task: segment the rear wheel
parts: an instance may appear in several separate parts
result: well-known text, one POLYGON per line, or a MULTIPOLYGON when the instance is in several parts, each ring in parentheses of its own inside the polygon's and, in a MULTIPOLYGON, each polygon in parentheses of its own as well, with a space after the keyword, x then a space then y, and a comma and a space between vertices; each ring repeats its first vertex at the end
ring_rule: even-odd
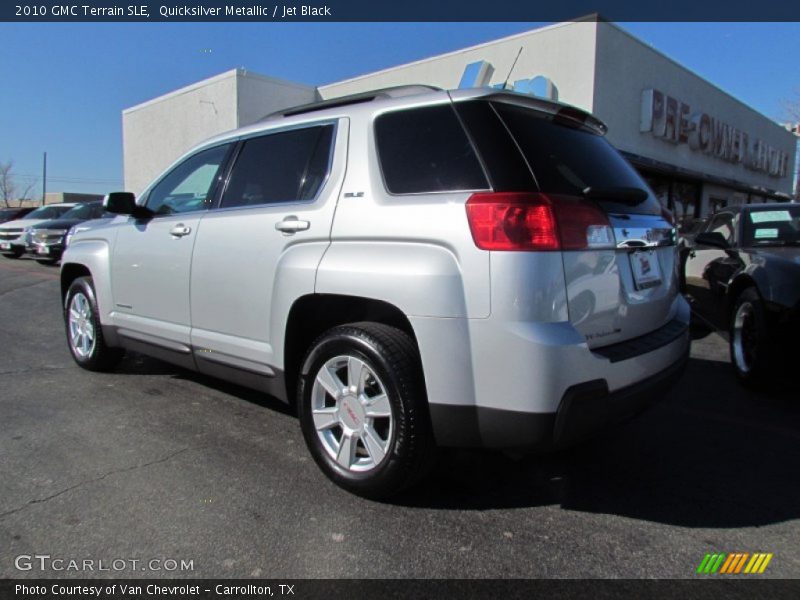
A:
POLYGON ((337 485, 359 495, 375 499, 386 498, 413 484, 426 473, 432 462, 434 448, 418 352, 412 339, 401 330, 377 323, 356 323, 330 329, 314 343, 303 364, 298 391, 298 409, 303 434, 311 454, 324 473, 337 485))
POLYGON ((120 361, 124 355, 124 350, 107 346, 103 336, 92 279, 88 277, 79 277, 70 286, 67 293, 65 303, 65 322, 68 345, 71 353, 78 365, 88 370, 97 371, 107 371, 113 369, 120 361))
POLYGON ((765 383, 770 371, 768 331, 766 314, 761 300, 755 288, 749 286, 736 299, 732 313, 729 331, 729 340, 731 361, 740 380, 747 385, 759 385, 765 383))
POLYGON ((10 259, 17 259, 21 257, 23 253, 24 252, 17 250, 13 250, 15 251, 5 252, 4 251, 3 256, 10 259))

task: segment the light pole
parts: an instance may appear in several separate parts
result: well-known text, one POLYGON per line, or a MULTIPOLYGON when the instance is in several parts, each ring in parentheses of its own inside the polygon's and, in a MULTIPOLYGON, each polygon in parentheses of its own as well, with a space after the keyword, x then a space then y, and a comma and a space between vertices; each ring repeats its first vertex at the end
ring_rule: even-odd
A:
POLYGON ((43 152, 43 182, 42 201, 41 203, 43 207, 46 202, 46 194, 47 160, 47 152, 43 152))

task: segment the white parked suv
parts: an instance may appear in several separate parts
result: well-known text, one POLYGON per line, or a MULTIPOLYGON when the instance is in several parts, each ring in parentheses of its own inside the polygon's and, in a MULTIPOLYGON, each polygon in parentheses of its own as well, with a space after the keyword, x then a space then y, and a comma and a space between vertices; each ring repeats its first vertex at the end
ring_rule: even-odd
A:
POLYGON ((56 203, 40 207, 21 218, 13 221, 9 221, 0 225, 0 251, 6 258, 18 258, 24 254, 30 242, 29 235, 35 226, 50 220, 57 219, 71 209, 75 207, 76 203, 56 203))
POLYGON ((326 101, 272 115, 257 124, 210 139, 181 158, 138 197, 118 192, 106 198, 107 209, 120 216, 75 234, 62 260, 61 283, 69 348, 77 363, 91 370, 111 369, 127 348, 258 389, 295 405, 309 450, 325 474, 345 489, 370 497, 386 497, 410 485, 427 469, 435 446, 549 449, 570 444, 614 421, 637 413, 662 394, 683 370, 688 350, 689 307, 679 293, 673 224, 641 177, 604 139, 605 125, 577 108, 511 92, 484 89, 449 91, 410 86, 326 101))

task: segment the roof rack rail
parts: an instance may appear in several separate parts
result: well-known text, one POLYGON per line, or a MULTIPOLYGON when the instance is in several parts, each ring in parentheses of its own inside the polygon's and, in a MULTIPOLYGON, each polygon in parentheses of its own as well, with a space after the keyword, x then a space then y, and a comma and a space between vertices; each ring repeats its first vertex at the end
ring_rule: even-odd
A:
POLYGON ((303 114, 320 110, 368 102, 383 98, 398 98, 433 91, 442 91, 441 87, 419 84, 390 87, 329 99, 283 109, 267 115, 260 120, 263 121, 303 114))

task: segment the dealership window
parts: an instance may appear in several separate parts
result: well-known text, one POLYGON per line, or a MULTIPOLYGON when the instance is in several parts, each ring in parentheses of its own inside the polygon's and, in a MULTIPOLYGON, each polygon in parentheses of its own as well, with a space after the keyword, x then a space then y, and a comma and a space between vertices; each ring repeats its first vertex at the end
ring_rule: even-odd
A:
POLYGON ((723 208, 727 205, 727 199, 719 197, 709 197, 709 214, 712 214, 723 208))
POLYGON ((663 207, 669 209, 673 214, 678 228, 682 231, 689 229, 700 214, 698 198, 700 197, 700 185, 691 181, 680 181, 655 174, 647 174, 646 180, 663 207))
POLYGON ((672 209, 676 222, 679 227, 694 221, 699 213, 698 208, 699 185, 689 182, 674 182, 672 192, 672 209))
POLYGON ((280 132, 246 140, 234 165, 230 180, 222 199, 221 207, 225 208, 311 200, 315 198, 328 173, 331 146, 333 135, 334 125, 324 125, 280 132))

